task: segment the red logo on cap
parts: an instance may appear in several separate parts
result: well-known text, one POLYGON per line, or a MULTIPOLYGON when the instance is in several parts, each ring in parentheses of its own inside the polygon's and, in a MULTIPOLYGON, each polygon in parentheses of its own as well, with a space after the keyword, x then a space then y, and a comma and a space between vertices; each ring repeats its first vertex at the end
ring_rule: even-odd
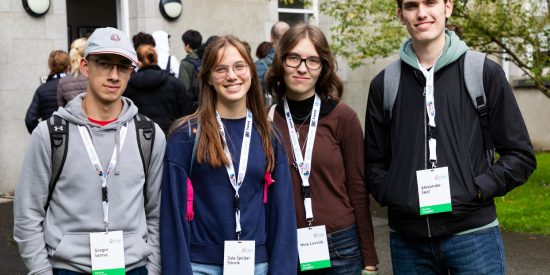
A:
POLYGON ((117 34, 112 34, 110 37, 111 40, 114 41, 120 41, 121 39, 119 35, 117 34))

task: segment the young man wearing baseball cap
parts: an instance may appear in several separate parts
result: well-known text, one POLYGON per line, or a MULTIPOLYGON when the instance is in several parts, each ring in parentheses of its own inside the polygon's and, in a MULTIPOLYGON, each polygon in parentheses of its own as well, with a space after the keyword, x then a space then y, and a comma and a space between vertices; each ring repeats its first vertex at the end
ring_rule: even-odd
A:
POLYGON ((132 44, 128 36, 115 28, 99 28, 90 37, 80 67, 82 73, 89 78, 86 92, 78 96, 53 114, 63 120, 66 130, 59 126, 53 127, 44 121, 34 131, 23 165, 14 203, 14 237, 19 246, 20 253, 31 274, 129 274, 160 274, 159 228, 158 227, 161 179, 165 140, 162 130, 155 123, 150 129, 155 129, 149 137, 150 155, 145 162, 143 156, 147 154, 138 140, 143 132, 141 125, 143 120, 135 119, 139 110, 130 100, 122 96, 137 60, 132 44), (65 137, 61 142, 67 143, 63 164, 59 174, 53 171, 53 148, 60 141, 55 137, 65 137), (58 130, 67 134, 55 136, 58 130))

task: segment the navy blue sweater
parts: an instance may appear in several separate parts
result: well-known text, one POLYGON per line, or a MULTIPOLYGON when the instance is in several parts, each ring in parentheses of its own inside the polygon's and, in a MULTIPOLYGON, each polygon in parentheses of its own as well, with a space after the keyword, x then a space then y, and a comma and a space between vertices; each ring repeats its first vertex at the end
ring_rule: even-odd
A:
POLYGON ((31 133, 36 127, 41 120, 46 120, 51 117, 54 111, 58 110, 57 99, 57 88, 61 75, 56 74, 54 75, 50 75, 45 83, 38 87, 34 95, 31 103, 26 113, 25 122, 28 132, 31 133))
MULTIPOLYGON (((194 219, 190 222, 186 221, 186 199, 188 174, 195 136, 190 128, 196 128, 194 124, 185 124, 181 129, 170 137, 166 151, 162 189, 160 227, 163 274, 192 274, 190 262, 223 265, 224 241, 235 240, 234 190, 229 181, 226 167, 214 168, 207 164, 200 164, 194 160, 191 178, 194 190, 194 219)), ((254 123, 252 133, 247 171, 242 185, 239 190, 242 228, 241 240, 255 240, 255 263, 269 262, 269 274, 295 274, 297 269, 297 250, 296 223, 290 174, 284 147, 273 137, 272 142, 276 156, 276 166, 272 174, 275 183, 269 186, 267 204, 263 204, 264 175, 266 168, 266 159, 259 134, 254 123)), ((225 129, 235 171, 239 169, 240 154, 245 118, 240 119, 222 119, 225 129)))

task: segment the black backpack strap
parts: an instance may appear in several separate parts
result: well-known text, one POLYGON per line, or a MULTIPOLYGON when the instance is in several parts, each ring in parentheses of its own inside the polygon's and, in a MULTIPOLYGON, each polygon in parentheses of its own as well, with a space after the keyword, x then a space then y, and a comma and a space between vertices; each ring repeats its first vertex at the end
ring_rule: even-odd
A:
MULTIPOLYGON (((155 131, 155 126, 152 120, 145 116, 138 113, 134 118, 136 132, 136 136, 137 140, 145 176, 145 185, 147 184, 147 180, 149 172, 149 166, 152 153, 152 148, 154 143, 155 131)), ((144 188, 145 193, 146 188, 144 188)))
POLYGON ((69 133, 68 129, 69 127, 66 121, 62 118, 54 114, 47 122, 50 137, 51 153, 51 176, 49 184, 49 191, 45 207, 46 211, 49 206, 53 193, 56 184, 58 180, 62 170, 66 159, 67 153, 69 133))
POLYGON ((165 70, 169 72, 171 74, 172 74, 171 69, 171 55, 169 54, 167 63, 166 68, 165 70))

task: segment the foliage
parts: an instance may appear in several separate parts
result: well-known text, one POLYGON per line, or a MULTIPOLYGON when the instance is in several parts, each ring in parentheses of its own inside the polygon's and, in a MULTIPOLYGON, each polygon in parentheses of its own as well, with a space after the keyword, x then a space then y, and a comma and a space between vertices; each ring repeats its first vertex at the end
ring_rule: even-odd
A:
POLYGON ((537 168, 530 178, 528 182, 509 193, 506 196, 495 199, 499 221, 503 229, 509 231, 545 234, 550 234, 550 153, 537 154, 537 168))
MULTIPOLYGON (((550 66, 550 18, 549 13, 550 0, 543 2, 539 0, 454 0, 453 14, 448 23, 456 26, 463 31, 463 38, 470 47, 505 58, 517 65, 534 83, 536 88, 542 91, 550 99, 550 92, 544 84, 550 81, 550 74, 543 72, 543 68, 550 66)), ((344 57, 352 68, 363 65, 367 58, 386 57, 395 52, 406 37, 406 31, 397 18, 397 4, 395 0, 331 0, 322 2, 320 11, 336 20, 336 24, 331 27, 331 34, 332 46, 335 53, 344 57)))

